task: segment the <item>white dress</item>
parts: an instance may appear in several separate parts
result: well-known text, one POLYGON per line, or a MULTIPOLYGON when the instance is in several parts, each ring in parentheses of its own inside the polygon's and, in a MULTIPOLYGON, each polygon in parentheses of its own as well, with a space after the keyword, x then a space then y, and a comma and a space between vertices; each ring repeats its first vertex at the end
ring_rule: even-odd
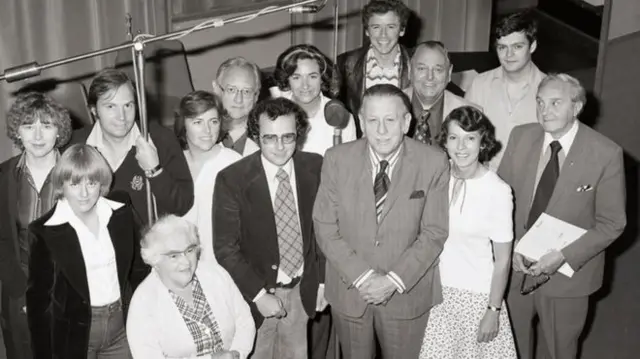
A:
MULTIPOLYGON (((492 171, 488 171, 478 178, 464 180, 457 195, 449 207, 449 235, 440 258, 439 266, 443 289, 443 302, 431 309, 420 354, 420 359, 517 359, 513 337, 506 306, 503 302, 499 318, 499 332, 496 338, 487 343, 479 343, 476 338, 480 322, 487 309, 493 271, 493 261, 492 242, 508 243, 513 240, 512 210, 513 206, 511 188, 492 171)), ((451 176, 449 192, 450 199, 457 179, 451 176)))
POLYGON ((221 147, 218 155, 206 162, 203 166, 197 178, 194 179, 194 203, 191 209, 182 217, 194 223, 198 227, 201 245, 201 255, 200 260, 208 261, 209 260, 216 261, 213 250, 212 204, 215 183, 217 175, 220 171, 236 161, 240 160, 243 157, 233 150, 226 148, 220 143, 214 145, 221 147))

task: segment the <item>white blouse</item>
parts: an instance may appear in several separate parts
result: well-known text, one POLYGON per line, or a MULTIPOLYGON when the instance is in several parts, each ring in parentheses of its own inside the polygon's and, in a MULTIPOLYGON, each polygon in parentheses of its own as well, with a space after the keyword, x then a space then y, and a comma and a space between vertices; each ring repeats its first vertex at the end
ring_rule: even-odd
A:
MULTIPOLYGON (((197 346, 167 288, 160 279, 157 273, 154 269, 138 287, 134 294, 129 307, 127 325, 127 336, 131 351, 134 359, 179 358, 197 358, 197 346)), ((196 274, 219 327, 225 350, 239 351, 241 359, 246 359, 252 350, 255 337, 255 325, 248 305, 228 273, 216 263, 199 261, 196 274)))

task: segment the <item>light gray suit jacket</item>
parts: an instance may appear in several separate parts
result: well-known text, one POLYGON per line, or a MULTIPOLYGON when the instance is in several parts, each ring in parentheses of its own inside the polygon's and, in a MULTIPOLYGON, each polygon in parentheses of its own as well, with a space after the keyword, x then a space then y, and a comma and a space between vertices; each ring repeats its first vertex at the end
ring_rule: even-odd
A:
POLYGON ((385 273, 392 271, 400 277, 406 287, 405 293, 395 293, 384 309, 390 317, 412 319, 424 314, 429 308, 442 300, 440 278, 438 268, 438 259, 448 234, 448 198, 449 166, 445 153, 409 138, 405 138, 402 151, 391 178, 391 184, 379 225, 376 220, 373 185, 373 175, 367 138, 328 149, 323 164, 320 185, 314 206, 313 217, 317 240, 327 259, 325 286, 325 296, 334 309, 348 316, 359 317, 364 314, 367 304, 352 283, 370 268, 385 273))
MULTIPOLYGON (((456 95, 448 90, 444 90, 443 116, 443 121, 454 109, 465 106, 471 106, 476 108, 481 111, 483 111, 482 107, 461 97, 456 95)), ((402 91, 409 97, 411 101, 414 92, 412 86, 409 86, 402 91)))
MULTIPOLYGON (((589 295, 601 287, 604 267, 604 251, 622 232, 626 225, 625 202, 625 185, 622 149, 609 139, 580 122, 577 134, 562 167, 552 196, 545 212, 552 216, 587 230, 586 234, 576 241, 562 250, 567 263, 576 271, 571 279, 559 273, 554 275, 551 280, 539 289, 545 295, 556 297, 573 297, 589 295)), ((499 176, 513 188, 516 202, 514 223, 516 243, 527 231, 526 225, 533 198, 536 174, 544 139, 544 131, 538 123, 520 125, 512 131, 506 150, 498 171, 499 176)), ((512 277, 512 285, 521 285, 522 274, 514 271, 512 277)))

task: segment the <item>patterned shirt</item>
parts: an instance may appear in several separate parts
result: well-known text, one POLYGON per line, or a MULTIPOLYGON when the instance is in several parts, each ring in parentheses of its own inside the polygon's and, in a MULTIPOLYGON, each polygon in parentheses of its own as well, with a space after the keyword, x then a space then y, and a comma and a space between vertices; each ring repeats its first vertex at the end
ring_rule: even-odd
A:
POLYGON ((400 88, 401 51, 399 49, 394 60, 393 67, 387 68, 381 67, 375 55, 372 47, 367 50, 365 72, 366 76, 365 83, 365 90, 377 84, 390 84, 400 88))
POLYGON ((203 292, 195 273, 192 283, 193 299, 193 306, 188 304, 183 298, 170 291, 169 292, 192 336, 197 347, 197 356, 206 355, 223 351, 224 348, 219 326, 213 315, 211 308, 203 292))

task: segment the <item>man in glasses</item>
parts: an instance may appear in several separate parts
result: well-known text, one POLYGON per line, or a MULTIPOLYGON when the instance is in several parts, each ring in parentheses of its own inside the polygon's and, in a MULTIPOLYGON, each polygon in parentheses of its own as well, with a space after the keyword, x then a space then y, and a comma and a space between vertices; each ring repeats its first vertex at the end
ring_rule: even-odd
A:
POLYGON ((253 359, 294 359, 307 358, 307 320, 314 317, 316 311, 323 311, 328 303, 324 299, 324 257, 317 248, 313 229, 312 210, 320 179, 322 160, 320 155, 296 151, 308 129, 307 115, 296 103, 284 98, 261 101, 250 113, 248 123, 248 136, 259 143, 260 151, 251 155, 221 171, 216 180, 213 204, 214 251, 218 261, 230 274, 249 303, 258 329, 253 359))
POLYGON ((247 137, 247 122, 249 114, 256 104, 259 96, 261 85, 260 69, 257 65, 241 57, 235 57, 227 60, 221 64, 217 72, 216 78, 213 82, 214 93, 221 98, 226 113, 224 117, 222 129, 227 132, 222 142, 225 147, 233 149, 244 157, 257 151, 258 147, 255 142, 247 137))

